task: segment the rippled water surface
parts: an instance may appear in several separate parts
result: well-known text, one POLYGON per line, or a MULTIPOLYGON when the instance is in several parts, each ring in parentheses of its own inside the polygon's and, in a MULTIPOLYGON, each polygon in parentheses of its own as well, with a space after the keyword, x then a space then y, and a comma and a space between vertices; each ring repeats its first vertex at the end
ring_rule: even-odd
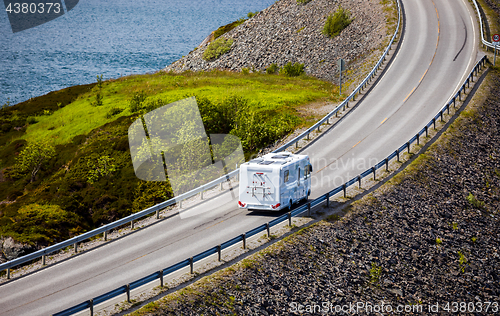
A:
POLYGON ((9 100, 13 104, 56 90, 73 85, 95 82, 97 74, 103 74, 104 79, 115 78, 126 75, 154 72, 164 67, 192 50, 212 31, 218 27, 245 16, 249 12, 259 11, 271 5, 275 0, 155 0, 148 1, 126 0, 80 0, 79 4, 72 10, 62 16, 44 24, 21 32, 13 33, 3 6, 0 15, 0 106, 9 100))

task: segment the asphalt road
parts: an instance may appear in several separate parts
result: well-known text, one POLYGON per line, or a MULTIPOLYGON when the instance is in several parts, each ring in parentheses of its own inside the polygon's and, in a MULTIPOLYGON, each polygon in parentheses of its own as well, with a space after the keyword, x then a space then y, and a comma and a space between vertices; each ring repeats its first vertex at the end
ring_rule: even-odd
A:
MULTIPOLYGON (((393 63, 374 89, 353 112, 304 151, 310 156, 314 168, 312 198, 319 196, 355 176, 385 157, 410 138, 427 123, 455 92, 476 61, 478 38, 473 12, 463 0, 403 0, 406 13, 406 33, 401 47, 393 63)), ((181 214, 160 222, 147 228, 76 257, 0 286, 0 315, 49 315, 131 282, 221 243, 272 219, 276 215, 250 212, 236 208, 237 192, 227 192, 207 201, 199 206, 185 210, 181 214)))

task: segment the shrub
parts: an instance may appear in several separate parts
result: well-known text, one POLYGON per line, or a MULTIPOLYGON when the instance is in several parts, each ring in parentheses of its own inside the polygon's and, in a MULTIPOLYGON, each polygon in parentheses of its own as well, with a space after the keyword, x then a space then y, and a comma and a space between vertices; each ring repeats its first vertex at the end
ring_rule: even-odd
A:
POLYGON ((209 46, 208 46, 203 54, 203 58, 208 61, 213 60, 218 58, 229 51, 233 43, 233 39, 228 39, 221 37, 212 42, 209 46))
POLYGON ((303 5, 308 3, 312 0, 297 0, 297 4, 303 4, 303 5))
POLYGON ((29 124, 36 124, 38 121, 36 117, 34 116, 29 116, 28 118, 27 116, 26 123, 29 124))
POLYGON ((278 70, 278 66, 274 63, 272 63, 266 70, 267 74, 275 74, 278 70))
POLYGON ((350 18, 351 14, 349 10, 345 10, 340 6, 334 14, 328 16, 325 24, 323 30, 323 34, 329 37, 334 37, 340 34, 340 32, 344 29, 354 20, 350 18))
POLYGON ((247 68, 242 68, 241 70, 242 74, 246 74, 245 75, 249 74, 249 69, 247 68))
POLYGON ((485 203, 476 199, 476 198, 473 194, 469 192, 469 194, 466 199, 472 206, 478 209, 480 209, 484 208, 485 203))
POLYGON ((247 16, 249 19, 253 17, 259 13, 259 11, 255 11, 257 12, 249 12, 247 15, 247 16))
POLYGON ((289 77, 293 77, 298 76, 304 73, 304 64, 301 64, 297 63, 293 64, 290 62, 287 63, 287 64, 283 66, 280 70, 280 73, 284 75, 289 77))
POLYGON ((116 107, 114 107, 110 109, 106 115, 106 119, 107 117, 108 119, 115 115, 116 115, 122 112, 124 109, 116 107))
POLYGON ((146 98, 147 97, 145 93, 142 91, 135 93, 132 98, 129 105, 129 108, 132 113, 134 113, 138 111, 142 108, 142 104, 146 98))

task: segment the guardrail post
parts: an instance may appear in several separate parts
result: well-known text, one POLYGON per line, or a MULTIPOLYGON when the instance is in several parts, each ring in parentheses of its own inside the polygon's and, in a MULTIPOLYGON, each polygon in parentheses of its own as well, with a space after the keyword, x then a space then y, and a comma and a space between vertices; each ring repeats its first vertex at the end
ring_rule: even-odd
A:
POLYGON ((454 97, 453 100, 453 105, 455 109, 456 107, 456 97, 454 97))
POLYGON ((356 92, 353 96, 352 101, 355 101, 356 92))
POLYGON ((408 140, 407 145, 407 149, 409 155, 410 153, 410 143, 408 140))
POLYGON ((288 212, 287 214, 289 225, 290 228, 292 225, 292 221, 291 220, 292 216, 291 218, 291 212, 288 212))
POLYGON ((470 79, 469 78, 465 81, 467 82, 467 88, 469 88, 470 79))
POLYGON ((270 227, 269 222, 266 223, 267 237, 270 238, 270 227))
POLYGON ((156 219, 159 219, 160 215, 159 217, 159 210, 156 210, 156 219))
POLYGON ((223 191, 223 182, 221 182, 220 185, 220 191, 223 191))
POLYGON ((10 268, 5 269, 7 270, 7 279, 10 279, 10 268))
POLYGON ((90 299, 89 302, 89 306, 90 316, 93 316, 93 299, 90 299))
POLYGON ((42 255, 42 266, 45 266, 46 264, 46 255, 42 255))
POLYGON ((243 232, 242 237, 243 249, 246 249, 246 234, 244 233, 243 232))
POLYGON ((296 148, 298 148, 298 141, 294 144, 296 144, 296 148))
POLYGON ((338 117, 338 111, 335 112, 336 117, 338 117))
POLYGON ((428 126, 425 126, 425 129, 426 137, 428 137, 428 126))
POLYGON ((133 220, 130 222, 131 226, 131 230, 135 229, 134 228, 134 221, 133 220))
POLYGON ((458 93, 459 101, 461 101, 461 94, 462 88, 461 88, 458 93))
POLYGON ((311 204, 309 201, 307 205, 308 211, 308 216, 311 216, 311 204))
POLYGON ((77 247, 78 247, 78 243, 75 243, 74 246, 74 252, 77 253, 78 252, 77 247))
POLYGON ((346 198, 346 185, 344 182, 343 186, 343 190, 344 198, 346 198))
POLYGON ((162 287, 164 287, 164 283, 163 270, 160 270, 159 273, 160 283, 160 287, 164 288, 162 287))
POLYGON ((201 190, 200 195, 202 201, 204 197, 203 196, 203 191, 202 192, 201 190))
POLYGON ((416 135, 417 141, 417 145, 419 145, 419 140, 420 136, 418 132, 416 135))
POLYGON ((440 111, 440 118, 441 122, 445 121, 443 119, 443 111, 440 111))
POLYGON ((362 179, 360 175, 358 175, 358 186, 360 190, 361 188, 361 181, 362 179))
POLYGON ((446 109, 447 107, 447 113, 449 116, 450 106, 448 103, 446 109))
POLYGON ((179 203, 179 207, 181 210, 182 206, 182 201, 184 200, 180 200, 179 203))
POLYGON ((221 245, 219 245, 217 246, 218 250, 218 260, 220 263, 221 259, 221 249, 222 251, 221 245))
POLYGON ((193 274, 194 272, 194 264, 193 257, 192 257, 188 260, 190 260, 190 274, 193 274))
POLYGON ((330 194, 331 193, 327 192, 326 197, 326 204, 328 208, 329 206, 330 198, 330 194))
POLYGON ((433 128, 436 129, 436 121, 434 117, 433 120, 433 128))
POLYGON ((397 162, 400 162, 400 154, 399 149, 396 150, 397 156, 397 162))
POLYGON ((308 133, 307 136, 307 140, 311 139, 310 138, 309 134, 311 133, 308 133))
POLYGON ((373 177, 374 182, 376 179, 376 170, 375 166, 373 168, 372 166, 373 177))
POLYGON ((131 303, 130 302, 130 284, 127 284, 126 287, 127 302, 131 303))
POLYGON ((107 241, 108 233, 108 231, 104 231, 103 236, 103 240, 106 241, 107 241))

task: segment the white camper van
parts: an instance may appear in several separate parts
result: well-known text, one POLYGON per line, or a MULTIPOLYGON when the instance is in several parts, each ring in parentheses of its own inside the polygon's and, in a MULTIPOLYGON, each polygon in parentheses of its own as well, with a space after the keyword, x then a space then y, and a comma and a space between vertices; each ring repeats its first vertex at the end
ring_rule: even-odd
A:
POLYGON ((254 159, 241 165, 239 173, 240 178, 239 191, 239 199, 238 203, 240 208, 260 210, 280 210, 284 208, 290 209, 294 203, 307 198, 311 192, 311 176, 312 168, 308 155, 297 155, 286 152, 271 153, 259 158, 254 159))

